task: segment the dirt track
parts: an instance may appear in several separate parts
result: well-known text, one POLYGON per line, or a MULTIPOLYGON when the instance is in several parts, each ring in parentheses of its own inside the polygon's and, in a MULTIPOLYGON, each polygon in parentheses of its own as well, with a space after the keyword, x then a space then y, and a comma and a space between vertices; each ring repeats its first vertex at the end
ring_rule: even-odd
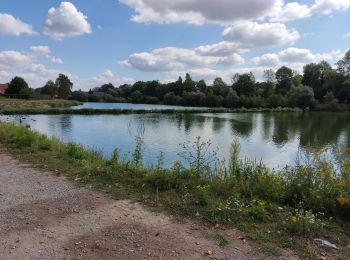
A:
POLYGON ((190 221, 179 222, 165 215, 153 212, 139 204, 124 200, 114 200, 103 195, 74 185, 63 177, 58 177, 21 164, 15 159, 0 152, 0 259, 132 259, 262 259, 257 254, 252 252, 250 244, 242 239, 242 234, 235 230, 223 230, 217 227, 210 227, 190 221), (211 237, 220 232, 229 242, 229 246, 221 247, 211 237))

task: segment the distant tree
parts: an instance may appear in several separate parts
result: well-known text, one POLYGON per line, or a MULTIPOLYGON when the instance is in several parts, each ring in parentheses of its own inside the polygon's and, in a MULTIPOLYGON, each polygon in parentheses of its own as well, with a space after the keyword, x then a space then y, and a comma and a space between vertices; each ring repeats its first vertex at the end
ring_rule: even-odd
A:
POLYGON ((293 72, 292 69, 289 68, 285 66, 283 66, 277 70, 276 73, 277 87, 277 91, 282 94, 286 94, 290 89, 292 85, 293 72))
POLYGON ((67 99, 71 94, 71 90, 73 86, 73 84, 67 76, 63 74, 59 74, 58 78, 57 78, 55 83, 58 88, 58 93, 59 97, 67 99))
POLYGON ((174 105, 178 104, 179 97, 174 94, 176 93, 172 92, 168 92, 170 93, 165 94, 163 102, 165 103, 163 104, 170 105, 174 105))
POLYGON ((207 88, 206 82, 204 80, 200 80, 199 82, 198 80, 197 87, 196 85, 197 89, 198 89, 202 92, 206 92, 207 88))
POLYGON ((175 83, 174 87, 174 91, 175 95, 180 96, 182 95, 183 90, 184 86, 183 85, 183 81, 181 77, 179 77, 177 81, 175 83))
POLYGON ((49 80, 41 90, 41 94, 51 95, 49 96, 52 98, 54 98, 58 93, 58 88, 56 84, 52 81, 50 79, 50 82, 49 80))
POLYGON ((331 70, 333 69, 331 67, 327 62, 323 61, 317 64, 315 63, 308 64, 304 66, 303 73, 303 78, 302 83, 307 86, 309 86, 314 90, 315 98, 321 101, 327 92, 327 91, 325 83, 326 77, 326 73, 331 70))
POLYGON ((232 89, 230 88, 225 98, 224 99, 224 106, 229 108, 238 107, 239 107, 240 99, 236 92, 232 89))
POLYGON ((344 81, 341 87, 339 93, 341 103, 342 102, 348 102, 346 103, 350 104, 350 80, 345 80, 347 81, 344 81))
POLYGON ((274 70, 272 69, 266 69, 268 70, 264 70, 263 78, 264 78, 266 82, 273 83, 277 82, 276 81, 276 74, 274 70))
POLYGON ((288 97, 289 103, 292 106, 304 108, 309 107, 311 107, 314 100, 314 93, 312 88, 307 86, 306 86, 301 85, 297 87, 293 86, 288 93, 288 97))
POLYGON ((337 62, 337 70, 343 75, 348 78, 350 78, 350 50, 348 50, 345 54, 345 55, 342 59, 337 62))
POLYGON ((143 101, 143 97, 144 97, 142 93, 138 90, 134 90, 136 91, 132 92, 130 96, 131 98, 132 103, 141 103, 143 101))
POLYGON ((252 72, 249 73, 239 74, 238 73, 234 75, 233 80, 233 88, 237 93, 240 97, 242 95, 249 96, 254 96, 256 93, 255 78, 252 72))
POLYGON ((25 89, 29 89, 29 87, 27 83, 23 78, 15 76, 11 81, 8 88, 5 93, 8 94, 19 94, 25 90, 25 89))
POLYGON ((111 83, 107 83, 109 84, 103 84, 100 88, 99 90, 102 92, 103 92, 107 93, 109 89, 110 90, 111 90, 115 89, 114 85, 111 83))
POLYGON ((196 82, 192 80, 192 79, 189 73, 186 73, 185 80, 183 84, 183 90, 187 92, 192 92, 196 91, 196 82))
POLYGON ((219 95, 224 96, 228 93, 229 89, 229 88, 226 83, 225 83, 221 77, 218 77, 214 79, 213 84, 213 88, 214 94, 218 96, 219 95))

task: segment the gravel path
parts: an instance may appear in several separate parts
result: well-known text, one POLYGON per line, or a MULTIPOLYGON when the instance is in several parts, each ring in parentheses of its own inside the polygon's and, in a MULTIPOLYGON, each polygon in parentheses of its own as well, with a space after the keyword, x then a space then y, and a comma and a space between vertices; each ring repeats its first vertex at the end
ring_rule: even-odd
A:
POLYGON ((58 177, 46 172, 39 171, 21 163, 13 158, 0 152, 0 259, 131 259, 263 259, 252 252, 250 245, 243 238, 242 234, 236 230, 224 230, 219 227, 213 227, 185 220, 181 223, 165 215, 153 212, 139 204, 126 200, 114 200, 99 193, 75 186, 63 177, 58 177), (229 245, 221 248, 211 237, 218 233, 223 235, 229 241, 229 245))

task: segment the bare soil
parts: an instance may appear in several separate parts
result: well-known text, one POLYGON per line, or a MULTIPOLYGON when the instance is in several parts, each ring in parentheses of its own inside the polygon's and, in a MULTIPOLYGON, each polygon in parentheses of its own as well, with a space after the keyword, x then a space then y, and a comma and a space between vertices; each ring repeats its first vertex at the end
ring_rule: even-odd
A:
POLYGON ((122 259, 267 259, 253 249, 253 245, 244 239, 244 234, 234 229, 226 229, 219 226, 209 226, 185 219, 180 221, 169 216, 152 211, 137 203, 126 200, 115 200, 103 194, 80 187, 61 177, 34 169, 5 154, 0 151, 0 259, 122 259), (220 247, 217 241, 213 240, 213 236, 220 234, 230 242, 226 247, 220 247))

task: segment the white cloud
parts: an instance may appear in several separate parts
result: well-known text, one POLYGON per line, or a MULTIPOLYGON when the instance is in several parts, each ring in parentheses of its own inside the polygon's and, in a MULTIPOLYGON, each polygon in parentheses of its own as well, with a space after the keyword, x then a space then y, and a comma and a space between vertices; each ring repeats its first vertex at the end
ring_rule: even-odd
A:
POLYGON ((349 38, 350 36, 350 32, 344 35, 345 38, 349 38))
POLYGON ((120 2, 133 8, 136 13, 132 18, 133 21, 149 23, 150 22, 160 23, 187 22, 193 24, 202 24, 207 22, 224 24, 228 24, 240 20, 260 19, 279 9, 282 4, 282 0, 263 0, 265 1, 247 0, 243 1, 239 0, 175 0, 119 0, 120 2))
POLYGON ((274 16, 271 19, 272 22, 285 22, 310 17, 312 14, 310 9, 307 5, 303 4, 300 4, 296 2, 291 2, 293 3, 288 3, 281 8, 281 10, 278 10, 274 16))
POLYGON ((47 46, 31 46, 30 49, 34 55, 41 57, 39 56, 41 56, 46 58, 52 62, 52 63, 59 64, 63 64, 63 63, 62 59, 56 57, 52 55, 51 56, 51 51, 49 47, 47 46))
POLYGON ((339 50, 332 51, 328 53, 312 53, 309 49, 293 48, 289 48, 284 50, 277 53, 268 53, 261 56, 253 58, 252 60, 255 65, 259 66, 276 68, 284 65, 300 70, 305 64, 313 62, 319 62, 325 60, 328 62, 333 63, 341 56, 342 52, 339 50))
POLYGON ((31 35, 36 34, 31 25, 25 23, 20 20, 21 19, 16 18, 9 14, 4 13, 0 13, 0 34, 2 34, 13 35, 18 36, 22 34, 26 34, 31 35))
POLYGON ((243 63, 244 59, 239 55, 234 53, 227 56, 210 56, 202 55, 195 50, 178 48, 174 47, 168 47, 164 48, 155 49, 151 52, 147 52, 137 53, 130 55, 128 59, 120 62, 121 64, 130 68, 134 68, 143 71, 160 71, 183 70, 188 68, 210 66, 214 66, 238 64, 243 63))
POLYGON ((46 68, 45 66, 36 62, 35 56, 31 53, 23 53, 16 51, 2 51, 0 54, 0 82, 8 82, 15 76, 20 76, 26 79, 31 86, 36 87, 41 87, 47 80, 52 79, 57 76, 60 71, 46 68))
POLYGON ((245 49, 241 49, 242 47, 240 44, 232 42, 222 41, 221 42, 210 45, 205 45, 195 48, 195 50, 198 54, 206 56, 216 56, 223 57, 221 56, 233 55, 231 54, 238 51, 242 51, 245 49))
POLYGON ((78 11, 76 7, 70 2, 62 2, 58 8, 50 8, 48 12, 48 16, 45 22, 44 27, 44 33, 51 36, 55 39, 61 39, 64 37, 81 35, 87 33, 91 33, 91 29, 90 25, 87 20, 87 18, 82 12, 78 11))
POLYGON ((7 70, 11 70, 11 68, 15 69, 19 67, 24 67, 28 64, 33 61, 33 58, 29 55, 27 55, 17 51, 4 51, 0 52, 0 70, 5 71, 7 70))
POLYGON ((85 78, 76 77, 74 78, 75 82, 75 89, 79 89, 87 90, 92 89, 96 87, 100 87, 102 85, 107 83, 111 83, 116 87, 123 84, 130 84, 136 81, 133 78, 129 77, 119 77, 115 75, 114 74, 111 70, 107 69, 106 71, 96 76, 89 77, 85 78))
POLYGON ((67 71, 47 68, 46 66, 37 62, 36 57, 33 52, 33 50, 43 54, 48 53, 49 49, 45 48, 47 46, 31 46, 32 53, 24 53, 12 50, 0 52, 0 83, 9 82, 13 77, 18 76, 23 77, 31 87, 36 88, 41 87, 49 80, 55 80, 60 72, 70 77, 74 84, 74 89, 76 90, 80 88, 86 90, 109 82, 117 86, 126 83, 130 83, 134 82, 134 79, 127 77, 118 77, 114 75, 112 71, 108 70, 99 75, 85 78, 72 74, 67 71))
POLYGON ((256 22, 245 21, 243 22, 239 22, 233 25, 226 28, 223 33, 224 39, 235 43, 243 49, 252 49, 276 46, 294 42, 300 38, 299 33, 293 29, 289 30, 284 24, 278 23, 262 23, 260 24, 256 22))
POLYGON ((346 10, 350 8, 350 0, 315 0, 315 2, 312 6, 311 8, 311 12, 316 14, 317 13, 328 15, 335 11, 342 11, 346 10))

